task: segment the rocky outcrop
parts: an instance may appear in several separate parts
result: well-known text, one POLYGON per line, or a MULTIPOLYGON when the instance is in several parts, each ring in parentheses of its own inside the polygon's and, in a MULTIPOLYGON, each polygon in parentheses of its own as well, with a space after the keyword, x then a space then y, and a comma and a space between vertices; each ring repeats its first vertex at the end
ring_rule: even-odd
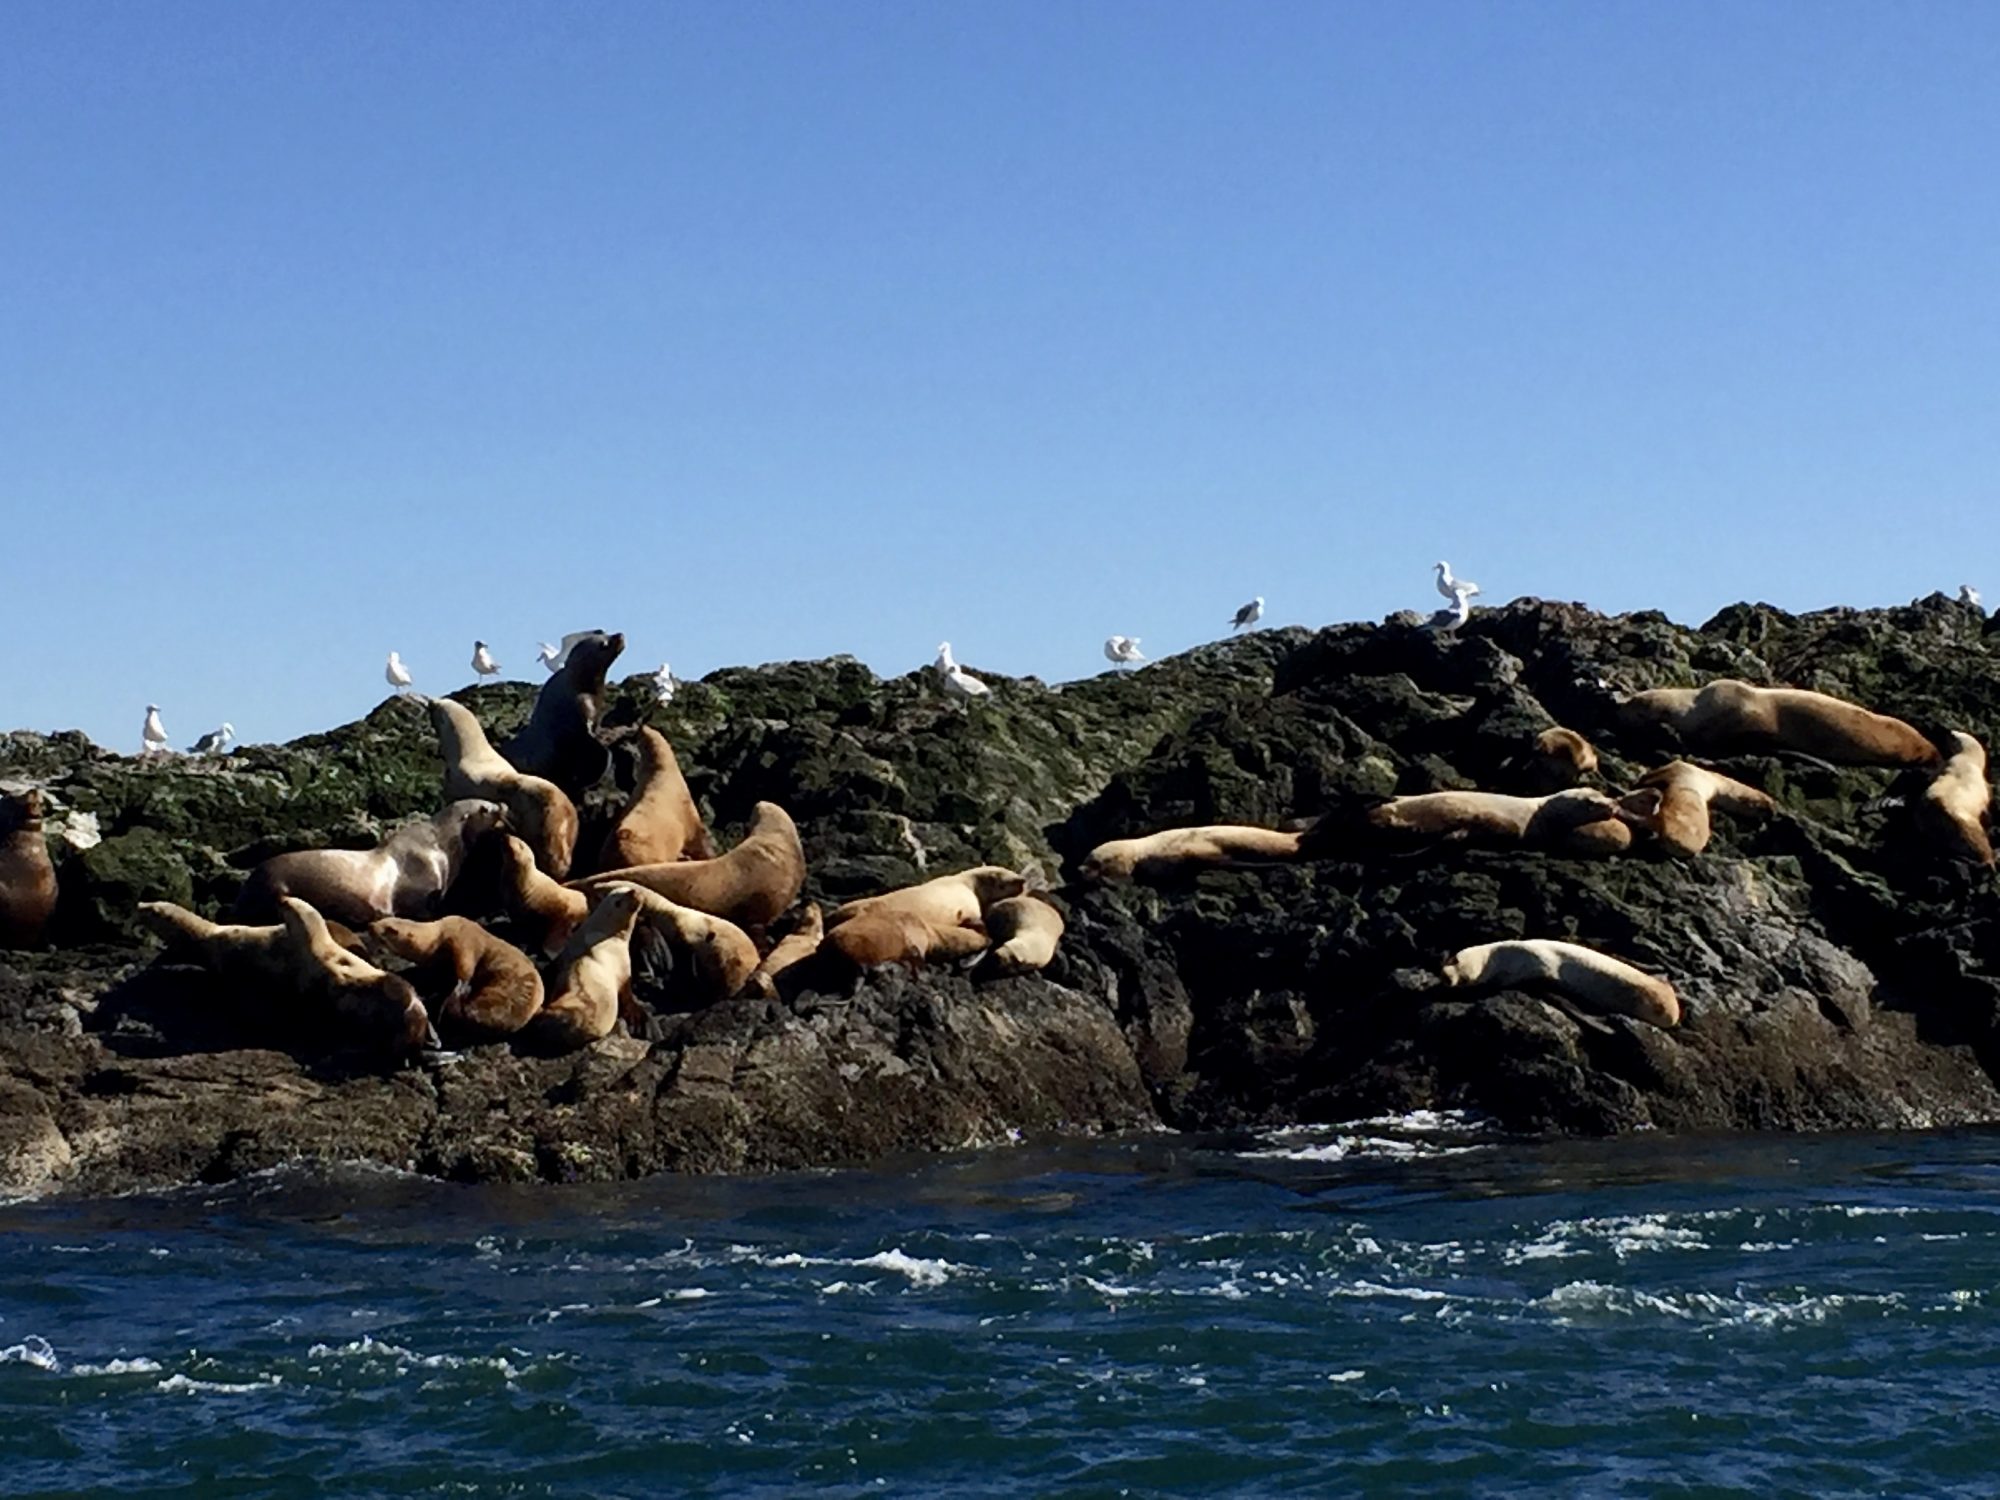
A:
MULTIPOLYGON (((130 921, 137 900, 170 899, 214 913, 256 861, 290 848, 373 845, 394 822, 436 809, 439 765, 421 707, 390 699, 362 722, 282 746, 144 763, 103 753, 75 735, 0 735, 0 781, 41 784, 63 893, 45 952, 0 955, 0 1190, 103 1190, 224 1177, 294 1158, 365 1158, 448 1177, 556 1179, 801 1166, 1000 1140, 1013 1134, 1336 1119, 1421 1106, 1478 1109, 1512 1130, 1577 1132, 1923 1126, 2000 1118, 2000 905, 1990 872, 1954 862, 1924 839, 1911 811, 1923 777, 1770 754, 1704 760, 1775 797, 1780 812, 1762 823, 1722 820, 1698 859, 1645 850, 1603 862, 1445 844, 1366 852, 1327 837, 1301 865, 1204 873, 1166 886, 1065 883, 1092 844, 1167 826, 1309 818, 1385 795, 1472 787, 1530 792, 1523 755, 1541 729, 1562 723, 1593 741, 1604 786, 1626 788, 1675 747, 1618 730, 1616 693, 1729 676, 1846 696, 1935 732, 2000 728, 2000 659, 1981 613, 1937 595, 1902 609, 1789 615, 1763 606, 1732 606, 1700 629, 1532 600, 1477 614, 1453 637, 1414 622, 1266 631, 1070 685, 991 677, 994 695, 966 708, 944 700, 927 672, 884 682, 850 659, 719 671, 658 709, 643 677, 613 688, 605 728, 651 723, 672 739, 691 789, 726 846, 765 798, 794 814, 810 861, 806 896, 826 905, 982 862, 1043 866, 1069 925, 1055 963, 1034 976, 871 976, 850 992, 725 1003, 553 1060, 492 1045, 396 1072, 300 1046, 276 1017, 229 1008, 199 972, 161 963, 130 921), (1524 994, 1447 991, 1436 970, 1459 947, 1514 937, 1557 937, 1598 946, 1671 978, 1686 1014, 1678 1030, 1576 1015, 1524 994)), ((497 742, 527 720, 533 689, 508 683, 462 693, 497 742)), ((583 800, 580 848, 596 849, 620 801, 611 777, 583 800)), ((616 775, 630 785, 633 749, 615 746, 616 775)))

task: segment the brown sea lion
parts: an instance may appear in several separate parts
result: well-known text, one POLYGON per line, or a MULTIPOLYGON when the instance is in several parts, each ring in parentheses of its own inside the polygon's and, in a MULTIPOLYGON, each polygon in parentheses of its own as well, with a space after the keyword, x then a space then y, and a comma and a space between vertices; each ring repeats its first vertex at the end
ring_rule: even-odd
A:
POLYGON ((824 925, 821 908, 817 903, 808 903, 796 926, 766 954, 744 986, 742 993, 769 999, 778 998, 777 979, 787 970, 812 957, 820 946, 824 935, 824 925))
POLYGON ((568 874, 573 860, 579 822, 576 808, 562 789, 547 779, 521 773, 492 747, 482 727, 470 710, 449 698, 428 699, 429 718, 437 735, 444 765, 443 790, 447 800, 475 797, 497 802, 507 810, 509 825, 533 850, 538 867, 558 881, 568 874))
POLYGON ((1579 786, 1587 776, 1597 772, 1599 765, 1597 753, 1585 738, 1572 729, 1553 727, 1540 732, 1531 752, 1522 758, 1525 782, 1541 792, 1552 792, 1579 786))
POLYGON ((1701 853, 1711 838, 1711 808, 1736 817, 1762 818, 1777 812, 1777 803, 1764 792, 1728 777, 1678 759, 1643 775, 1638 784, 1639 791, 1621 800, 1621 807, 1632 820, 1651 831, 1663 846, 1675 854, 1691 856, 1701 853))
POLYGON ((16 796, 0 794, 0 948, 23 948, 38 945, 58 898, 56 873, 48 852, 43 826, 44 800, 40 789, 31 788, 16 796))
POLYGON ((608 752, 595 735, 606 690, 606 673, 625 646, 622 633, 590 632, 570 646, 565 663, 542 684, 529 723, 503 748, 507 759, 521 772, 551 780, 572 796, 580 796, 600 780, 609 764, 608 752))
POLYGON ((714 848, 670 743, 663 734, 647 725, 638 729, 639 773, 632 797, 605 840, 597 865, 602 870, 716 857, 714 848))
POLYGON ((1826 694, 1796 688, 1765 688, 1735 679, 1717 679, 1700 688, 1663 688, 1634 693, 1618 707, 1619 723, 1636 728, 1662 724, 1674 730, 1682 744, 1691 750, 1786 748, 1842 765, 1937 766, 1943 758, 1934 744, 1910 724, 1826 694))
POLYGON ((543 980, 528 956, 466 917, 450 916, 427 922, 390 918, 375 921, 368 930, 370 938, 383 949, 418 965, 423 991, 435 988, 437 979, 449 979, 450 988, 433 1012, 444 1030, 486 1039, 508 1035, 520 1029, 543 1005, 543 980))
POLYGON ((1592 789, 1577 788, 1536 798, 1477 791, 1450 791, 1396 797, 1367 810, 1362 820, 1366 828, 1385 834, 1441 836, 1450 839, 1477 838, 1497 842, 1516 842, 1561 853, 1590 856, 1617 853, 1631 846, 1632 832, 1621 819, 1620 808, 1609 796, 1592 789))
POLYGON ((862 915, 896 912, 910 913, 938 927, 958 927, 979 922, 987 908, 996 902, 1021 894, 1026 888, 1026 878, 1017 871, 989 864, 942 876, 911 886, 844 903, 827 916, 825 926, 830 931, 862 915))
POLYGON ((1673 986, 1613 957, 1573 943, 1551 940, 1512 940, 1464 948, 1443 966, 1443 975, 1449 985, 1468 987, 1508 987, 1548 984, 1592 1010, 1629 1016, 1664 1029, 1678 1025, 1682 1013, 1673 986))
POLYGON ((983 951, 988 945, 988 938, 979 928, 934 922, 913 911, 891 907, 859 914, 828 930, 818 952, 837 955, 858 969, 896 962, 914 970, 926 963, 968 956, 983 951))
POLYGON ((1282 831, 1242 825, 1215 825, 1166 830, 1142 837, 1108 841, 1093 848, 1078 869, 1084 879, 1104 881, 1151 880, 1200 869, 1289 862, 1300 856, 1301 830, 1282 831))
POLYGON ((1023 894, 996 902, 985 912, 985 928, 993 946, 981 964, 1003 975, 1040 970, 1052 961, 1066 924, 1060 912, 1047 900, 1035 894, 1023 894))
POLYGON ((1923 793, 1918 813, 1941 844, 1956 855, 1991 868, 1996 862, 1989 831, 1991 792, 1986 773, 1987 757, 1981 742, 1968 733, 1953 730, 1950 737, 1953 752, 1923 793))
POLYGON ((373 850, 307 850, 275 856, 258 865, 246 879, 231 914, 239 923, 274 920, 282 897, 298 896, 327 917, 356 928, 387 916, 426 917, 456 880, 470 845, 505 819, 497 803, 468 799, 451 803, 433 818, 402 825, 373 850))
POLYGON ((633 999, 630 942, 641 908, 641 891, 626 885, 606 891, 558 957, 546 984, 547 1002, 523 1029, 523 1037, 541 1049, 570 1052, 608 1036, 622 1017, 632 1026, 642 1020, 633 999))
POLYGON ((675 1002, 701 1007, 734 996, 757 967, 760 960, 755 945, 743 930, 727 920, 676 903, 645 889, 630 887, 640 898, 639 926, 633 942, 640 942, 639 932, 657 936, 671 952, 673 964, 672 994, 675 1002))
POLYGON ((784 809, 770 802, 756 803, 748 833, 730 853, 708 860, 654 864, 604 872, 569 884, 571 888, 592 893, 612 884, 631 883, 685 906, 725 918, 748 931, 758 930, 791 907, 806 879, 804 851, 795 823, 784 809))
POLYGON ((501 895, 504 912, 546 956, 559 953, 590 910, 589 896, 560 884, 537 867, 533 853, 520 838, 506 834, 501 856, 502 876, 501 895))

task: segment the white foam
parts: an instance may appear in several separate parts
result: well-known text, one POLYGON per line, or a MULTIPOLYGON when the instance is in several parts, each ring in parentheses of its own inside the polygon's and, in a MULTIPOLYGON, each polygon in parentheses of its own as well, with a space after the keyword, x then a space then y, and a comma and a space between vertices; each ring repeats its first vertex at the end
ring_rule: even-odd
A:
POLYGON ((157 1383, 156 1390, 166 1393, 181 1394, 209 1393, 222 1394, 244 1394, 277 1387, 282 1383, 282 1377, 275 1375, 266 1376, 255 1381, 243 1383, 220 1382, 201 1380, 177 1373, 157 1383))
POLYGON ((450 1354, 420 1354, 406 1347, 378 1340, 365 1333, 360 1339, 336 1346, 317 1342, 307 1350, 307 1358, 390 1360, 397 1366, 396 1373, 401 1374, 413 1369, 444 1369, 483 1368, 495 1370, 508 1380, 516 1379, 522 1371, 503 1356, 462 1356, 450 1354))
POLYGON ((29 1335, 22 1342, 0 1349, 0 1364, 21 1363, 49 1371, 60 1371, 61 1364, 53 1349, 47 1340, 37 1335, 29 1335))
POLYGON ((75 1376, 111 1376, 158 1373, 164 1366, 145 1356, 129 1359, 115 1358, 100 1365, 81 1364, 70 1367, 69 1373, 75 1376))

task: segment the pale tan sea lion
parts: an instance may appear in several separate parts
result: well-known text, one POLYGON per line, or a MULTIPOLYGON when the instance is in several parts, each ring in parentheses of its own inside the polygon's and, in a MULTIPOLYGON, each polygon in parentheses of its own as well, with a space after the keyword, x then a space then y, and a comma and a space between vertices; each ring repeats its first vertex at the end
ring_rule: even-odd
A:
POLYGON ((255 922, 276 918, 280 898, 298 896, 324 916, 357 929, 386 916, 427 917, 456 880, 471 844, 505 820, 499 804, 469 798, 451 803, 432 818, 403 825, 372 850, 307 850, 275 856, 261 863, 247 877, 232 912, 237 921, 255 922))
POLYGON ((710 860, 655 864, 605 872, 570 883, 571 888, 591 893, 613 884, 630 883, 680 904, 730 920, 747 931, 758 930, 791 907, 805 883, 804 849, 791 816, 774 803, 758 802, 746 837, 731 852, 710 860))
POLYGON ((24 948, 38 944, 57 903, 58 891, 55 869, 48 852, 43 825, 44 804, 42 791, 32 788, 17 796, 0 795, 0 948, 24 948))
POLYGON ((557 880, 567 875, 573 861, 579 816, 568 796, 553 782, 520 772, 492 747, 476 717, 464 706, 446 698, 428 699, 429 718, 438 737, 443 766, 444 796, 449 800, 478 796, 498 803, 507 810, 509 826, 533 849, 538 866, 557 880))
POLYGON ((639 773, 631 800, 606 838, 597 865, 603 869, 629 868, 651 864, 714 858, 715 851, 670 743, 661 732, 645 725, 638 731, 639 773))
POLYGON ((577 797, 600 780, 609 763, 608 753, 595 734, 606 690, 606 673, 625 646, 623 634, 591 632, 571 645, 564 664, 542 684, 529 722, 505 747, 506 758, 522 772, 551 781, 577 797))
POLYGON ((1514 940, 1463 948, 1443 968, 1444 979, 1454 987, 1506 987, 1548 983, 1591 1010, 1628 1016, 1662 1028, 1675 1027, 1682 1013, 1674 987, 1616 958, 1573 943, 1551 940, 1514 940))
POLYGON ((891 907, 858 914, 827 931, 819 952, 836 954, 858 968, 898 962, 914 970, 928 962, 953 959, 979 953, 988 946, 987 936, 977 927, 936 923, 913 911, 891 907))
POLYGON ((1013 974, 1039 970, 1051 963, 1066 925, 1056 906, 1036 894, 1025 894, 998 901, 985 912, 986 933, 993 946, 982 963, 1001 974, 1013 974))
POLYGON ((1991 792, 1986 773, 1987 759, 1982 743, 1966 732, 1952 731, 1953 753, 1923 793, 1920 814, 1944 846, 1989 868, 1995 864, 1995 854, 1990 839, 1989 825, 1991 792))
POLYGON ((1301 830, 1282 831, 1244 825, 1212 825, 1160 831, 1147 836, 1108 841, 1093 848, 1078 869, 1084 879, 1105 881, 1146 880, 1192 870, 1295 861, 1300 855, 1301 830))
POLYGON ((1710 807, 1735 817, 1762 818, 1777 812, 1777 803, 1761 790, 1731 778, 1678 759, 1643 775, 1638 784, 1639 790, 1620 801, 1625 812, 1655 835, 1663 846, 1674 853, 1691 857, 1703 852, 1712 835, 1710 807))
POLYGON ((1527 780, 1542 791, 1551 792, 1575 787, 1600 768, 1597 753, 1585 738, 1575 731, 1560 726, 1543 730, 1537 737, 1532 752, 1525 757, 1527 780))
POLYGON ((821 908, 817 903, 808 903, 797 925, 766 954, 744 986, 743 993, 770 999, 777 999, 776 981, 785 971, 813 956, 820 946, 824 935, 824 925, 821 908))
POLYGON ((671 950, 674 961, 673 997, 700 1007, 734 996, 760 964, 756 946, 744 931, 726 919, 702 912, 638 887, 622 887, 636 892, 640 901, 639 928, 658 934, 671 950))
POLYGON ((558 954, 590 911, 590 898, 582 892, 568 888, 538 869, 533 852, 517 837, 507 834, 502 849, 502 906, 508 917, 522 928, 545 955, 558 954))
POLYGON ((1379 832, 1512 841, 1556 852, 1584 856, 1614 854, 1630 847, 1632 836, 1612 798, 1593 789, 1576 788, 1535 798, 1476 791, 1449 791, 1396 797, 1369 809, 1363 816, 1364 825, 1379 832))
POLYGON ((508 1035, 518 1030, 543 1006, 543 981, 529 956, 489 933, 477 923, 459 915, 426 922, 389 918, 372 923, 367 932, 385 950, 417 964, 426 978, 441 971, 452 983, 435 1014, 444 1027, 484 1038, 508 1035))
POLYGON ((830 931, 862 915, 896 912, 909 913, 938 927, 956 927, 978 922, 991 904, 1022 893, 1027 888, 1024 875, 1005 867, 987 865, 933 878, 926 882, 842 904, 826 917, 826 928, 830 931))
POLYGON ((1797 751, 1841 765, 1936 766, 1943 758, 1934 744, 1908 723, 1826 694, 1795 688, 1765 688, 1735 679, 1717 679, 1700 688, 1659 688, 1636 693, 1620 705, 1617 718, 1627 726, 1665 725, 1675 729, 1682 744, 1691 749, 1775 747, 1797 751))
POLYGON ((558 1051, 572 1051, 608 1036, 622 1017, 634 1026, 640 1019, 633 997, 630 940, 641 910, 640 891, 629 886, 607 890, 559 956, 546 983, 547 1002, 523 1031, 538 1046, 558 1051))

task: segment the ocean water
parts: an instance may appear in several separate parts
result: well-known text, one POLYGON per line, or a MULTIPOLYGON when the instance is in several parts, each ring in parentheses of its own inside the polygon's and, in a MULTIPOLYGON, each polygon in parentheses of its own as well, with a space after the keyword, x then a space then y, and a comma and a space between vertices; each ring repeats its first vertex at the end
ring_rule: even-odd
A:
POLYGON ((1460 1118, 1416 1117, 1231 1139, 1166 1137, 1000 1150, 871 1170, 569 1189, 460 1188, 378 1171, 294 1172, 164 1195, 0 1208, 0 1493, 81 1495, 1569 1495, 1993 1495, 2000 1486, 2000 1134, 1512 1143, 1460 1118))

